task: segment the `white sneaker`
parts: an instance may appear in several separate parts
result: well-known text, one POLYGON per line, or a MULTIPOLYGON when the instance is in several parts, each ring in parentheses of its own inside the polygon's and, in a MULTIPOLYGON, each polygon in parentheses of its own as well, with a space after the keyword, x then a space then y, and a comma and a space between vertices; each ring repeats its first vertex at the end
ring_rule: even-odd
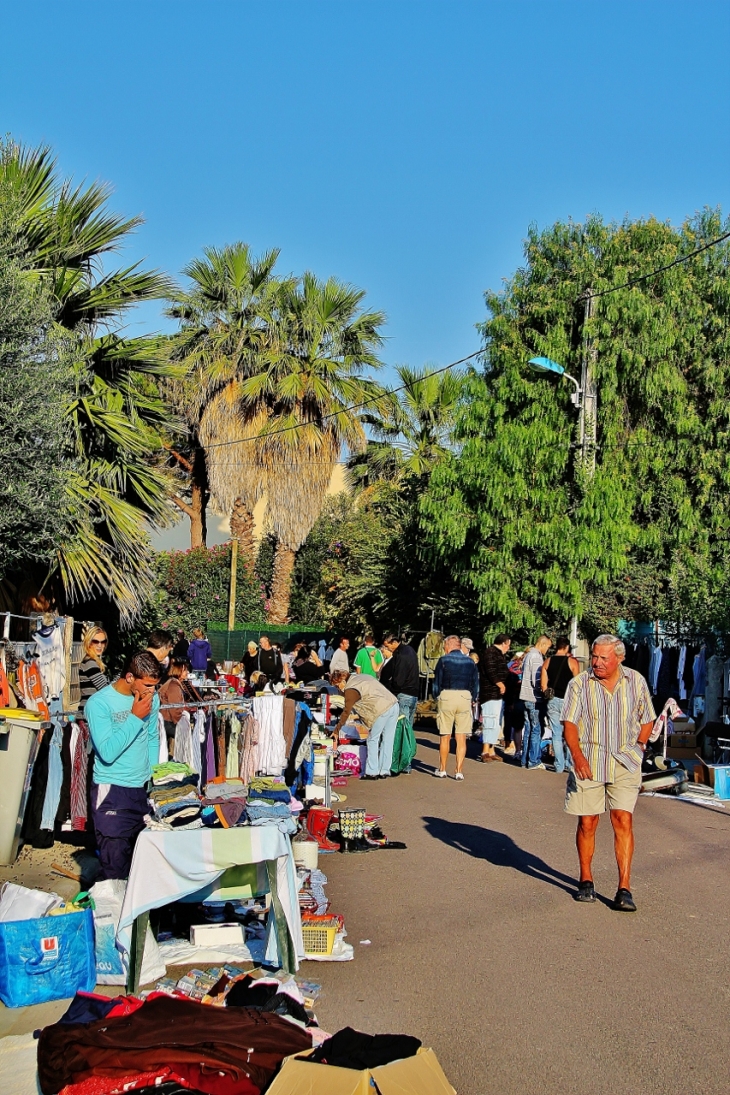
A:
POLYGON ((459 772, 455 773, 454 779, 458 781, 463 781, 464 779, 464 775, 462 772, 459 772))
POLYGON ((448 773, 439 769, 435 769, 433 775, 437 778, 446 778, 448 773))
POLYGON ((532 771, 541 769, 544 770, 546 769, 546 765, 542 762, 533 766, 527 765, 526 768, 527 771, 532 771))

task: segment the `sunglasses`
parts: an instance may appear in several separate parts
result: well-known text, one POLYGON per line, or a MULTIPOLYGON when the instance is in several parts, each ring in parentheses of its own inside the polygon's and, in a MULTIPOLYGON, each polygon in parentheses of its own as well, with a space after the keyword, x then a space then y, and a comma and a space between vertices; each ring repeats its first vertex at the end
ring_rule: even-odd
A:
POLYGON ((104 639, 106 640, 92 640, 90 644, 91 645, 106 645, 108 644, 108 640, 104 639))

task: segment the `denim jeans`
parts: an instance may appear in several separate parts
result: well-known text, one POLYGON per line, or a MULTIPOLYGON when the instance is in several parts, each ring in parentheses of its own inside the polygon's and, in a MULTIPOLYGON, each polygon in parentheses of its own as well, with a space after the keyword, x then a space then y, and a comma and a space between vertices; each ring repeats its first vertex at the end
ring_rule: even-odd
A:
POLYGON ((521 763, 523 767, 533 768, 541 763, 542 720, 544 713, 544 706, 542 701, 533 701, 525 700, 525 728, 523 732, 522 755, 521 763))
POLYGON ((384 714, 375 719, 369 731, 367 739, 367 750, 366 775, 372 776, 385 775, 390 775, 396 727, 400 712, 399 705, 395 702, 384 714))
MULTIPOLYGON (((407 718, 413 728, 414 722, 418 698, 413 696, 402 693, 397 693, 397 698, 399 706, 399 715, 407 718)), ((413 767, 409 764, 403 771, 405 773, 410 773, 413 767)))
POLYGON ((400 715, 404 715, 413 726, 418 701, 417 697, 402 693, 398 693, 396 698, 398 702, 400 715))
POLYGON ((571 771, 573 766, 570 752, 564 742, 564 729, 560 718, 564 700, 560 697, 555 697, 548 702, 547 713, 552 730, 552 746, 555 759, 555 772, 571 771))

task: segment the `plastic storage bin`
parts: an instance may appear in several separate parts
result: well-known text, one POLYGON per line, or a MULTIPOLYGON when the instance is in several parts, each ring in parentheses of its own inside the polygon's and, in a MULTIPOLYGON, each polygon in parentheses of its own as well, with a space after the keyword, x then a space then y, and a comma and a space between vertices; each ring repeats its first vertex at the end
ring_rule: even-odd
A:
POLYGON ((305 921, 302 925, 303 942, 305 955, 328 955, 332 954, 333 949, 339 925, 337 920, 308 924, 305 921))
POLYGON ((714 770, 714 788, 716 796, 723 800, 730 800, 730 765, 720 765, 716 766, 712 766, 714 770))
POLYGON ((30 786, 30 778, 38 747, 40 730, 51 725, 33 712, 14 709, 0 709, 0 786, 2 790, 0 797, 0 865, 12 865, 17 855, 23 818, 30 786))

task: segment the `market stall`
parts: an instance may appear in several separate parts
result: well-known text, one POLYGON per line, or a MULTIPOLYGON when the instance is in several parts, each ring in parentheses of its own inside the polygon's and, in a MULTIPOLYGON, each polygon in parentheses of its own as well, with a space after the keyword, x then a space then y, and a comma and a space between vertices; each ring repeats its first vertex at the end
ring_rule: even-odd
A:
POLYGON ((265 954, 267 963, 294 973, 304 955, 296 876, 290 838, 272 826, 258 828, 244 827, 225 830, 197 829, 185 832, 145 832, 138 837, 117 934, 120 947, 130 955, 128 991, 138 991, 148 916, 150 910, 198 893, 221 877, 227 869, 244 864, 265 864, 271 907, 265 954))

